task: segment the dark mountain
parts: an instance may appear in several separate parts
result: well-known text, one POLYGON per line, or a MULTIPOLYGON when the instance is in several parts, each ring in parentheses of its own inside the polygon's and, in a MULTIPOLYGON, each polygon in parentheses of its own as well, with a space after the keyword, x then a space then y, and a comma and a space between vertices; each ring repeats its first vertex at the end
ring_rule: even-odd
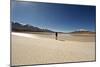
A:
POLYGON ((72 32, 69 33, 73 34, 95 34, 97 32, 85 31, 76 31, 72 32))
POLYGON ((41 29, 37 27, 35 27, 31 25, 28 24, 24 25, 17 22, 11 22, 12 24, 12 31, 21 32, 53 32, 53 31, 46 29, 41 29))

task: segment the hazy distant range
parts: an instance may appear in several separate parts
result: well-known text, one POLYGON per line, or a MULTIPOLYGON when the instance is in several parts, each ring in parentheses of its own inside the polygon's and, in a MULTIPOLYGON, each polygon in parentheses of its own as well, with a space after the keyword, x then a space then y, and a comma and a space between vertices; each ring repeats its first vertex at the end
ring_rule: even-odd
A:
MULTIPOLYGON (((45 32, 54 33, 56 32, 48 29, 42 29, 38 27, 33 26, 28 24, 23 25, 23 24, 16 22, 11 22, 12 26, 12 31, 15 32, 45 32)), ((87 31, 75 31, 71 32, 67 32, 67 33, 74 34, 79 34, 77 33, 84 34, 84 33, 91 34, 95 34, 95 32, 87 31)), ((57 32, 60 33, 66 33, 64 32, 57 32)))

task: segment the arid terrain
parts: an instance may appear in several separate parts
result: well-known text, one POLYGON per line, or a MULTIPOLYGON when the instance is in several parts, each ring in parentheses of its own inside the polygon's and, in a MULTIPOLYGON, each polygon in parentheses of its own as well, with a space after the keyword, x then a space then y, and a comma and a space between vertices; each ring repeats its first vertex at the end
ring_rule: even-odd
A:
POLYGON ((17 65, 22 65, 39 64, 55 63, 72 62, 89 61, 94 61, 95 59, 95 34, 67 34, 59 33, 58 36, 58 40, 55 40, 55 33, 46 33, 40 32, 28 33, 24 33, 12 32, 12 42, 11 47, 12 53, 11 53, 12 58, 11 62, 12 60, 12 66, 17 65))

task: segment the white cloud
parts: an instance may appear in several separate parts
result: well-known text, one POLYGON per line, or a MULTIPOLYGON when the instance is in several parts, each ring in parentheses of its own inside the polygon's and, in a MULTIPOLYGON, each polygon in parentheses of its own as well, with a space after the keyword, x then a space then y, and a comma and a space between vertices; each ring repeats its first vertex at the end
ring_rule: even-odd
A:
POLYGON ((84 29, 77 29, 77 31, 87 31, 89 30, 82 28, 84 29))

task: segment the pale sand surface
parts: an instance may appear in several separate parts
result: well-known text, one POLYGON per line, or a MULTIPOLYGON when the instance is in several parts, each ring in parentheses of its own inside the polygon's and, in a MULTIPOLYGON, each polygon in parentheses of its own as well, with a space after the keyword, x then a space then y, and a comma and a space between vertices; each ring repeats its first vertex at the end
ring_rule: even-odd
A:
POLYGON ((36 64, 40 64, 55 63, 70 62, 87 61, 94 61, 95 59, 95 38, 93 35, 92 37, 90 36, 86 37, 88 36, 72 36, 64 34, 59 34, 59 38, 58 39, 60 40, 55 40, 55 35, 53 34, 47 34, 49 35, 45 34, 46 35, 40 34, 32 34, 18 33, 14 33, 13 31, 12 36, 12 49, 11 47, 12 51, 12 65, 23 65, 36 64))

